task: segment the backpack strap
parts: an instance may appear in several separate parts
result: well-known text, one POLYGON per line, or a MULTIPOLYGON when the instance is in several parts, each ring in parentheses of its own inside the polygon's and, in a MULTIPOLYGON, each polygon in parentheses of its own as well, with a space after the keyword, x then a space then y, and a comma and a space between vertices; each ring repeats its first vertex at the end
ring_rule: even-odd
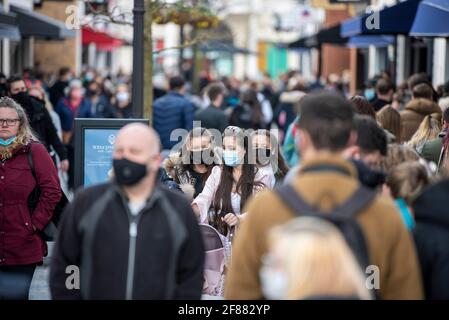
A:
POLYGON ((355 216, 370 204, 375 198, 375 193, 365 187, 361 186, 340 206, 328 212, 322 212, 319 208, 312 206, 305 201, 301 195, 297 193, 293 187, 289 184, 285 184, 275 190, 277 194, 290 209, 298 216, 309 216, 322 218, 334 224, 340 230, 346 241, 352 250, 363 272, 367 269, 365 268, 370 265, 369 260, 369 256, 365 238, 359 223, 355 220, 355 216))
POLYGON ((34 163, 32 155, 32 142, 29 146, 29 149, 27 154, 27 158, 30 169, 34 179, 36 180, 36 184, 37 182, 37 181, 35 169, 34 163))

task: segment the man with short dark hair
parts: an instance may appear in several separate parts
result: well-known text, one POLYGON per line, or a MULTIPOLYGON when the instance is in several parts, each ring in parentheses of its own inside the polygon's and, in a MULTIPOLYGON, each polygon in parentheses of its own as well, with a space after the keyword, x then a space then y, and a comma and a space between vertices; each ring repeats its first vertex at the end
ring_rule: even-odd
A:
POLYGON ((202 127, 209 129, 215 129, 221 132, 228 126, 229 122, 228 118, 225 113, 221 109, 224 97, 225 90, 223 84, 211 84, 207 89, 207 94, 211 103, 207 108, 203 110, 199 110, 195 115, 195 120, 200 121, 202 127))
POLYGON ((354 118, 355 129, 357 134, 357 139, 355 145, 356 149, 357 149, 355 158, 362 161, 367 166, 371 168, 375 167, 379 164, 381 159, 387 154, 387 137, 385 131, 379 126, 375 120, 367 116, 356 115, 354 118))
POLYGON ((425 83, 421 83, 416 85, 412 88, 412 99, 417 99, 421 98, 431 100, 433 99, 433 90, 431 86, 425 83))
POLYGON ((66 149, 59 137, 50 115, 44 104, 40 101, 28 94, 28 89, 26 88, 25 81, 19 76, 12 76, 7 80, 7 85, 9 96, 22 106, 26 112, 30 123, 30 125, 40 141, 46 148, 51 155, 52 153, 51 146, 60 158, 60 169, 63 171, 68 171, 69 167, 69 163, 66 149))
POLYGON ((176 129, 183 129, 190 131, 193 126, 193 103, 184 96, 185 92, 185 80, 180 76, 175 76, 169 79, 169 92, 161 98, 155 100, 153 106, 153 126, 159 135, 164 150, 169 150, 179 142, 179 140, 170 140, 171 133, 176 129))
MULTIPOLYGON (((301 117, 297 126, 298 143, 301 151, 302 159, 300 172, 291 184, 293 191, 302 197, 307 204, 316 208, 324 215, 345 203, 359 188, 356 169, 351 163, 343 159, 342 153, 347 146, 353 144, 357 137, 353 129, 353 112, 350 102, 336 95, 322 94, 305 96, 301 103, 301 117)), ((358 223, 365 239, 370 264, 378 267, 379 299, 421 299, 423 294, 420 272, 414 245, 410 236, 401 219, 400 215, 391 199, 376 196, 354 218, 358 223)), ((286 223, 295 217, 305 213, 294 211, 283 201, 277 192, 263 191, 247 205, 244 211, 248 213, 241 225, 233 245, 233 254, 224 295, 226 299, 260 299, 267 296, 261 285, 260 271, 262 266, 262 258, 268 251, 267 234, 272 227, 286 223)), ((287 275, 287 286, 283 292, 276 292, 278 296, 286 297, 289 288, 287 275)), ((267 281, 274 281, 277 279, 263 279, 267 281)))
POLYGON ((391 82, 383 78, 380 78, 376 83, 375 89, 377 98, 372 102, 372 105, 375 111, 377 112, 382 109, 385 105, 391 104, 392 98, 394 91, 394 90, 393 86, 391 82))
POLYGON ((410 140, 418 128, 421 123, 428 114, 439 121, 441 121, 442 110, 432 99, 432 95, 429 96, 430 92, 434 90, 426 83, 421 83, 414 86, 412 100, 406 105, 404 110, 400 111, 401 121, 401 141, 406 142, 410 140))

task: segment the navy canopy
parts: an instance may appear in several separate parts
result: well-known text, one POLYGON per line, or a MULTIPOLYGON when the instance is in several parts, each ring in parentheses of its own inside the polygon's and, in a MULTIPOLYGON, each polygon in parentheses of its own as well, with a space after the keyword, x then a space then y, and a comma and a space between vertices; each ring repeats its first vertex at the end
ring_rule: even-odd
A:
POLYGON ((22 37, 32 37, 40 39, 55 40, 62 40, 68 38, 72 38, 76 36, 76 31, 68 29, 64 22, 52 18, 48 16, 31 11, 15 6, 11 6, 11 11, 17 15, 16 22, 19 28, 22 37))
POLYGON ((383 36, 370 35, 366 36, 356 36, 350 37, 348 42, 347 45, 348 47, 357 48, 368 48, 369 46, 382 47, 387 47, 388 45, 392 45, 394 42, 394 36, 383 36))
POLYGON ((410 31, 410 36, 433 37, 449 37, 449 0, 423 0, 419 5, 417 13, 412 27, 410 31))
POLYGON ((349 37, 357 35, 387 35, 408 34, 413 24, 420 0, 408 0, 382 10, 378 12, 379 16, 379 20, 378 29, 372 22, 374 21, 372 14, 367 14, 349 19, 342 23, 341 34, 344 37, 349 37))
POLYGON ((9 12, 5 12, 3 6, 0 6, 0 39, 3 38, 8 38, 15 41, 20 41, 21 37, 20 38, 20 33, 18 28, 16 25, 16 15, 13 13, 9 12))
POLYGON ((309 48, 318 47, 322 44, 326 44, 343 45, 347 43, 347 39, 341 37, 340 33, 341 33, 340 29, 341 25, 338 24, 331 27, 324 29, 320 30, 317 34, 307 37, 296 40, 298 41, 293 42, 288 45, 289 48, 309 48))

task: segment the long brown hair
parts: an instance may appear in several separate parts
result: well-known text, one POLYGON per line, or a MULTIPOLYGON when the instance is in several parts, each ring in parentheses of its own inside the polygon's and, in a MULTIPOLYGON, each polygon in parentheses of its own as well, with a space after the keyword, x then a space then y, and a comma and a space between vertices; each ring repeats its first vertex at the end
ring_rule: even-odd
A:
POLYGON ((273 168, 274 173, 276 178, 282 178, 286 176, 289 170, 289 168, 286 163, 280 151, 279 145, 278 141, 275 136, 271 134, 269 130, 264 129, 261 129, 254 131, 253 136, 258 135, 264 135, 268 138, 272 156, 270 160, 270 163, 273 168))
MULTIPOLYGON (((214 140, 212 135, 208 129, 201 127, 196 127, 190 131, 181 150, 182 154, 182 159, 181 164, 183 171, 194 171, 194 164, 190 163, 192 151, 188 150, 187 147, 188 144, 191 143, 192 139, 196 137, 208 137, 211 143, 210 147, 212 151, 212 158, 213 156, 214 145, 214 140)), ((202 178, 202 182, 203 188, 206 181, 210 174, 215 163, 214 162, 210 164, 205 164, 207 171, 201 174, 202 178)))
MULTIPOLYGON (((247 201, 251 196, 255 187, 263 187, 263 183, 255 180, 257 168, 254 164, 250 164, 249 158, 249 141, 250 137, 244 133, 244 131, 237 127, 231 126, 226 128, 223 133, 223 137, 235 137, 236 143, 243 147, 245 151, 244 161, 242 165, 242 172, 240 177, 236 184, 236 192, 241 196, 240 205, 240 210, 242 210, 247 201)), ((214 207, 215 215, 213 221, 219 231, 226 236, 228 229, 226 223, 222 222, 221 218, 224 214, 231 213, 235 213, 232 206, 231 195, 234 183, 233 172, 233 168, 223 164, 221 172, 220 184, 215 194, 214 202, 214 207)))
POLYGON ((390 106, 386 106, 380 110, 377 114, 377 121, 381 124, 382 128, 383 128, 393 134, 396 138, 396 142, 401 142, 401 120, 399 112, 390 106))

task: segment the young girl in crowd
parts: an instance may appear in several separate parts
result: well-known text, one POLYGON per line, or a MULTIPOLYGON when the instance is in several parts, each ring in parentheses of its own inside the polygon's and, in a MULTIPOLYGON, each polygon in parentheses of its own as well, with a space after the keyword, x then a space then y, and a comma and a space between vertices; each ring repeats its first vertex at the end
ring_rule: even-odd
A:
POLYGON ((223 134, 223 165, 213 167, 210 175, 206 182, 204 189, 195 199, 192 204, 194 211, 198 214, 200 223, 206 223, 211 225, 228 238, 232 238, 233 234, 232 230, 239 225, 240 220, 244 218, 243 208, 251 196, 255 193, 274 184, 275 179, 273 173, 265 172, 257 169, 255 165, 250 163, 249 159, 249 138, 241 128, 231 126, 226 128, 223 134))
POLYGON ((172 154, 164 163, 164 168, 172 179, 179 184, 184 193, 188 196, 189 199, 193 199, 201 193, 215 163, 214 154, 214 142, 211 133, 205 128, 195 127, 188 135, 180 153, 172 154))
POLYGON ((383 189, 394 199, 397 206, 400 211, 402 219, 409 230, 413 229, 415 225, 414 219, 414 215, 411 209, 415 201, 424 189, 431 183, 426 169, 419 161, 414 161, 412 162, 405 162, 398 165, 389 172, 386 182, 387 187, 383 189))
MULTIPOLYGON (((289 169, 282 155, 279 151, 279 145, 277 139, 267 130, 261 129, 254 132, 252 136, 252 144, 253 154, 255 155, 257 168, 267 174, 274 174, 275 178, 275 184, 281 183, 286 175, 289 169)), ((267 187, 273 188, 274 184, 267 187)))

